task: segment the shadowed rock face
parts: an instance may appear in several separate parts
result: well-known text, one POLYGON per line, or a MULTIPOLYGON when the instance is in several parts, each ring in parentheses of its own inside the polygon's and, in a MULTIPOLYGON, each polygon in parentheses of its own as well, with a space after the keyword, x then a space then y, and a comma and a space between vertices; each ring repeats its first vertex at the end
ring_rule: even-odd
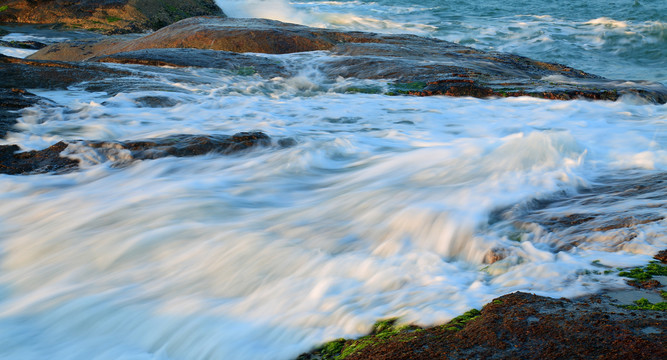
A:
POLYGON ((88 81, 130 75, 130 72, 121 70, 114 69, 98 64, 81 64, 62 62, 40 61, 29 60, 0 55, 0 88, 59 89, 65 88, 70 85, 84 81, 88 81))
POLYGON ((213 0, 7 0, 2 2, 8 8, 0 13, 0 22, 13 23, 46 24, 56 24, 71 28, 79 28, 102 31, 108 33, 120 33, 135 32, 152 29, 154 30, 188 17, 206 15, 224 15, 213 0))
POLYGON ((330 359, 339 358, 347 360, 371 359, 375 360, 466 359, 665 359, 667 351, 663 344, 667 341, 667 320, 660 311, 642 311, 641 316, 634 311, 617 307, 611 304, 609 299, 603 296, 595 296, 576 300, 554 299, 519 292, 503 296, 486 305, 477 317, 467 322, 462 329, 451 324, 422 329, 408 329, 389 336, 371 336, 357 340, 339 341, 338 354, 346 354, 340 357, 330 356, 332 351, 324 355, 318 351, 300 356, 298 360, 330 359))
POLYGON ((4 138, 6 134, 14 125, 20 115, 18 111, 19 110, 33 105, 40 101, 48 101, 48 100, 35 95, 22 89, 16 88, 4 89, 0 87, 0 138, 4 138))
MULTIPOLYGON (((283 69, 272 60, 258 55, 233 56, 227 53, 217 54, 211 50, 239 53, 249 52, 256 53, 281 54, 325 50, 336 56, 323 61, 319 66, 320 71, 331 78, 377 79, 395 81, 395 88, 389 93, 421 96, 442 95, 455 96, 496 97, 531 96, 542 98, 567 100, 577 98, 600 100, 616 100, 622 95, 631 94, 655 103, 667 103, 667 88, 661 84, 646 82, 627 82, 610 80, 562 65, 542 62, 510 54, 480 51, 446 41, 410 35, 392 35, 313 28, 263 19, 234 19, 214 17, 197 17, 183 20, 161 29, 155 33, 131 40, 80 41, 54 44, 28 57, 32 59, 72 61, 102 61, 156 65, 214 67, 233 69, 251 66, 262 76, 284 75, 283 69), (179 51, 168 49, 186 49, 179 51)), ((288 64, 287 68, 300 68, 299 64, 288 64)))
MULTIPOLYGON (((76 170, 79 165, 79 161, 71 157, 67 157, 62 154, 70 144, 82 145, 99 151, 102 156, 117 158, 118 152, 125 152, 124 163, 138 160, 155 159, 170 156, 183 157, 203 155, 208 153, 229 154, 241 152, 252 148, 271 145, 271 140, 269 136, 261 132, 241 132, 231 136, 223 135, 176 135, 168 137, 139 141, 78 141, 60 142, 44 150, 35 151, 19 152, 20 148, 16 145, 0 145, 0 173, 14 175, 21 174, 25 175, 30 174, 53 172, 62 173, 76 170)), ((278 145, 289 146, 289 142, 279 141, 278 145)))

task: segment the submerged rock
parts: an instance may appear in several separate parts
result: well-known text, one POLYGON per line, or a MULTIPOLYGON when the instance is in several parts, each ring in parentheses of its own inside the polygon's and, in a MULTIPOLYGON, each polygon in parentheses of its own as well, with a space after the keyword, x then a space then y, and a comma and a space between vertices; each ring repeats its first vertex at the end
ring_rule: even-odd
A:
MULTIPOLYGON (((667 103, 667 88, 661 84, 648 82, 627 82, 610 80, 559 64, 548 63, 510 54, 480 51, 447 41, 410 35, 395 35, 314 28, 264 19, 234 19, 215 17, 197 17, 183 20, 142 37, 128 40, 110 39, 99 41, 75 41, 51 45, 30 56, 30 59, 70 61, 102 61, 154 65, 191 66, 235 69, 251 67, 262 76, 284 75, 283 66, 272 59, 256 54, 234 55, 230 53, 248 53, 284 54, 299 52, 328 51, 333 56, 318 64, 318 69, 329 78, 350 78, 387 80, 393 83, 389 94, 427 96, 436 95, 485 97, 505 97, 526 96, 565 100, 579 98, 599 100, 615 100, 624 95, 633 95, 655 103, 667 103), (179 51, 166 49, 189 49, 179 51)), ((289 64, 288 68, 301 68, 300 64, 289 64)), ((299 61, 292 58, 286 58, 286 62, 299 61)))
POLYGON ((640 235, 639 226, 659 222, 665 220, 664 209, 667 205, 667 173, 657 171, 646 174, 630 172, 602 179, 594 186, 579 189, 575 194, 559 194, 519 204, 507 209, 501 210, 494 216, 511 222, 519 229, 533 229, 535 225, 555 235, 552 239, 559 250, 566 250, 576 246, 585 248, 594 236, 604 236, 607 242, 613 242, 618 247, 640 235))
POLYGON ((231 136, 223 135, 175 135, 163 138, 138 141, 81 141, 80 143, 86 146, 104 151, 110 150, 115 152, 119 150, 128 150, 132 160, 154 159, 169 156, 181 157, 202 155, 210 153, 229 154, 260 146, 271 146, 271 140, 269 136, 261 132, 241 132, 231 136))
POLYGON ((271 145, 271 140, 269 136, 261 132, 241 132, 230 136, 224 135, 174 135, 169 137, 138 141, 62 141, 44 150, 35 151, 19 152, 20 148, 16 145, 0 145, 0 173, 15 175, 20 174, 24 175, 51 172, 62 173, 75 170, 79 165, 79 161, 68 147, 73 144, 90 148, 100 152, 103 158, 114 159, 120 159, 122 163, 138 160, 155 159, 170 156, 183 157, 203 155, 208 153, 229 154, 241 152, 256 147, 271 145), (124 152, 123 156, 118 156, 119 152, 124 152))
POLYGON ((549 298, 520 292, 516 292, 494 300, 479 311, 473 310, 447 324, 422 329, 411 327, 398 328, 391 332, 368 336, 357 340, 337 340, 311 353, 299 356, 298 360, 333 359, 359 360, 364 359, 412 359, 576 359, 664 359, 667 355, 667 348, 663 347, 667 339, 667 318, 659 311, 644 310, 640 313, 615 306, 607 296, 594 296, 573 300, 549 298))
POLYGON ((20 116, 19 110, 33 105, 41 101, 48 101, 48 100, 19 88, 0 88, 0 138, 4 138, 7 132, 12 129, 17 120, 20 116))
POLYGON ((204 15, 224 15, 220 9, 213 0, 104 0, 100 1, 84 0, 5 0, 2 5, 7 7, 0 13, 0 22, 11 23, 42 24, 54 24, 70 28, 78 28, 94 30, 109 33, 118 33, 137 32, 150 29, 155 30, 185 18, 204 15))

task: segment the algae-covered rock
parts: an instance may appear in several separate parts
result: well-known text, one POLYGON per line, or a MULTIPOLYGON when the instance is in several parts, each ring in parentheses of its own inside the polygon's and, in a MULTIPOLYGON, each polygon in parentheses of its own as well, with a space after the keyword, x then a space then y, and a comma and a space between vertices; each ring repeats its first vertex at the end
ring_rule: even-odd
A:
POLYGON ((350 360, 373 359, 409 360, 452 359, 620 359, 663 359, 667 357, 667 350, 664 346, 667 340, 667 319, 663 315, 664 305, 652 304, 643 299, 628 309, 613 305, 605 296, 594 296, 573 300, 551 298, 517 292, 499 298, 486 305, 481 311, 470 311, 456 318, 447 324, 416 330, 393 331, 389 336, 371 335, 355 340, 338 339, 312 352, 299 356, 299 360, 322 359, 350 360))
POLYGON ((204 15, 224 15, 220 9, 213 0, 103 0, 99 1, 91 0, 5 0, 3 4, 4 11, 0 11, 0 22, 11 23, 46 24, 55 24, 70 28, 76 28, 96 30, 108 33, 118 33, 137 32, 147 30, 155 30, 185 18, 204 15))

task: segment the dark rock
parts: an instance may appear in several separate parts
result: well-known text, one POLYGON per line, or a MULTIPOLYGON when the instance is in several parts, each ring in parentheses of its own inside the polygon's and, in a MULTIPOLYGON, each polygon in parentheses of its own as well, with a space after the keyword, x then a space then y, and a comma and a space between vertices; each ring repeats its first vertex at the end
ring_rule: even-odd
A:
POLYGON ((2 3, 8 8, 0 13, 0 22, 11 23, 44 24, 55 24, 71 28, 80 28, 112 33, 118 33, 137 32, 150 29, 155 30, 180 20, 194 16, 208 15, 225 16, 213 0, 57 0, 7 0, 2 3))
POLYGON ((4 138, 6 134, 14 125, 20 115, 18 111, 19 110, 33 105, 40 101, 49 101, 36 95, 22 89, 14 88, 7 89, 5 88, 0 88, 0 138, 4 138))
POLYGON ((666 250, 662 250, 655 255, 654 258, 662 262, 663 263, 667 264, 667 248, 666 250))
POLYGON ((47 46, 46 44, 40 42, 32 41, 6 41, 0 40, 0 46, 14 48, 16 48, 34 50, 38 50, 47 46))
POLYGON ((199 67, 225 69, 243 75, 251 75, 256 73, 265 77, 286 76, 290 74, 285 67, 273 60, 260 56, 242 54, 231 52, 189 48, 179 49, 167 48, 169 49, 146 49, 120 53, 93 58, 88 61, 130 64, 150 65, 152 66, 199 67))
POLYGON ((596 184, 590 187, 580 189, 575 193, 562 194, 560 193, 540 199, 536 199, 498 211, 493 217, 509 221, 517 228, 532 228, 536 225, 553 234, 558 248, 564 250, 588 241, 593 234, 614 231, 618 239, 618 244, 634 239, 637 235, 636 227, 665 220, 663 209, 667 204, 667 172, 654 172, 644 173, 629 172, 597 180, 596 184), (622 214, 617 210, 623 208, 622 214))
POLYGON ((63 142, 59 142, 54 145, 46 149, 38 151, 18 152, 21 149, 16 145, 0 145, 0 173, 13 175, 20 174, 29 174, 53 172, 53 171, 61 173, 75 169, 78 165, 78 161, 65 157, 61 157, 60 153, 67 148, 68 144, 63 142))
MULTIPOLYGON (((392 360, 407 359, 563 359, 663 359, 667 357, 667 349, 664 345, 667 340, 667 318, 659 311, 644 310, 640 313, 614 306, 609 298, 602 296, 593 296, 575 300, 555 299, 518 292, 503 296, 486 305, 477 316, 468 317, 462 326, 456 319, 451 323, 415 331, 408 329, 383 336, 370 336, 357 340, 337 340, 338 347, 326 349, 337 354, 345 353, 345 360, 378 359, 392 360)), ((331 359, 330 354, 324 357, 313 354, 302 354, 298 359, 331 359)))
POLYGON ((624 95, 633 95, 655 103, 667 103, 667 88, 659 83, 613 81, 562 65, 537 61, 516 55, 481 51, 441 40, 408 35, 392 35, 313 28, 263 19, 233 19, 214 17, 198 17, 183 20, 161 29, 155 33, 131 40, 108 39, 100 42, 84 41, 69 42, 51 45, 30 56, 31 59, 74 61, 88 60, 152 65, 193 66, 223 68, 233 70, 249 67, 263 76, 283 75, 286 69, 300 69, 299 64, 277 65, 274 60, 255 55, 230 54, 247 52, 278 54, 321 50, 325 50, 336 56, 323 61, 318 69, 331 78, 380 79, 394 81, 397 88, 389 93, 425 96, 437 95, 485 97, 505 97, 526 96, 565 100, 581 98, 596 100, 615 100, 624 95), (225 51, 219 54, 210 50, 225 51))
POLYGON ((108 158, 115 158, 119 151, 125 151, 130 152, 124 162, 139 160, 155 159, 169 156, 182 157, 197 156, 211 153, 224 154, 232 154, 248 150, 252 148, 271 145, 271 140, 269 136, 261 132, 241 132, 230 136, 224 135, 176 135, 168 137, 139 141, 88 141, 80 140, 76 141, 60 142, 46 149, 38 151, 19 152, 20 148, 16 145, 0 145, 0 173, 15 175, 22 174, 31 174, 52 172, 63 173, 77 169, 79 164, 78 160, 68 157, 61 156, 62 152, 72 143, 92 148, 108 158))
POLYGON ((111 68, 96 64, 81 64, 62 62, 40 61, 23 59, 0 55, 0 88, 57 89, 62 89, 74 84, 86 81, 96 80, 130 75, 130 72, 111 68))
POLYGON ((3 36, 9 34, 9 32, 7 30, 0 28, 0 36, 3 36))
POLYGON ((169 156, 181 157, 202 155, 210 153, 229 154, 247 150, 254 147, 263 146, 269 146, 271 142, 269 136, 261 132, 241 132, 231 136, 223 135, 174 135, 170 137, 139 141, 127 141, 123 142, 113 141, 80 141, 86 146, 103 151, 110 150, 115 152, 119 150, 130 150, 132 160, 154 159, 169 156))

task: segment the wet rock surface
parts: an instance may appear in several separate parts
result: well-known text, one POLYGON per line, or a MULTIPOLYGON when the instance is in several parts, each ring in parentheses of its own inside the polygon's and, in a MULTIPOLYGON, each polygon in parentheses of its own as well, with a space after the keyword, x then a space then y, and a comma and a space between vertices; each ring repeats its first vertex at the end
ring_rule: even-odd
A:
POLYGON ((232 52, 201 49, 192 49, 188 48, 180 49, 166 48, 168 49, 146 49, 119 53, 93 58, 89 61, 110 63, 133 64, 156 66, 164 66, 185 67, 189 66, 222 69, 228 70, 241 75, 251 75, 256 73, 264 77, 287 76, 291 74, 281 63, 260 56, 241 54, 232 52))
POLYGON ((424 329, 409 327, 386 336, 371 336, 357 340, 341 340, 336 345, 299 356, 299 360, 312 359, 467 359, 592 359, 596 358, 613 359, 664 359, 667 355, 667 348, 663 347, 667 339, 667 318, 661 311, 635 311, 614 306, 606 296, 594 296, 573 300, 549 298, 520 292, 516 292, 499 298, 486 305, 478 315, 467 319, 462 328, 456 320, 451 323, 424 329))
POLYGON ((71 85, 86 81, 114 78, 133 74, 128 71, 110 68, 106 66, 95 64, 87 64, 67 62, 39 61, 22 59, 6 56, 0 54, 0 76, 3 80, 0 84, 0 88, 49 89, 64 89, 71 85))
POLYGON ((667 173, 661 172, 637 174, 630 172, 616 177, 601 179, 599 183, 581 189, 575 194, 556 194, 552 197, 534 200, 500 211, 496 216, 513 222, 517 228, 531 228, 534 223, 549 232, 558 234, 558 249, 568 249, 574 246, 585 247, 585 242, 592 236, 598 234, 602 236, 607 233, 615 233, 608 241, 615 241, 620 245, 638 236, 637 226, 659 222, 665 220, 664 211, 667 206, 667 173))
POLYGON ((47 45, 43 43, 34 41, 6 41, 0 40, 0 46, 7 47, 25 49, 33 50, 37 50, 46 47, 47 45))
POLYGON ((81 141, 80 144, 105 152, 114 152, 126 150, 132 160, 154 159, 169 156, 182 157, 203 155, 208 153, 229 154, 249 149, 254 147, 267 146, 271 145, 271 140, 269 136, 261 132, 242 132, 230 136, 224 135, 176 135, 164 138, 138 141, 81 141))
POLYGON ((67 148, 68 144, 63 142, 59 142, 44 150, 34 151, 20 152, 20 148, 16 145, 0 145, 0 173, 13 175, 22 174, 26 175, 29 174, 54 172, 60 173, 75 169, 78 165, 78 161, 65 157, 60 156, 60 153, 67 148))
POLYGON ((498 97, 532 96, 540 98, 566 100, 580 98, 599 100, 616 100, 623 95, 633 95, 654 103, 667 103, 667 88, 658 83, 613 81, 562 65, 538 61, 516 55, 493 52, 485 52, 441 40, 410 35, 392 35, 358 32, 349 32, 315 28, 263 19, 234 19, 215 17, 197 17, 183 20, 140 38, 128 40, 80 41, 51 45, 30 56, 31 59, 71 61, 90 60, 141 64, 235 68, 247 66, 266 67, 266 77, 281 72, 274 60, 255 55, 233 57, 228 54, 216 54, 208 50, 242 53, 284 54, 297 52, 326 51, 335 56, 318 65, 319 70, 329 77, 392 80, 395 86, 390 93, 422 96, 443 95, 453 96, 498 97), (163 50, 189 48, 180 52, 163 50))
POLYGON ((33 105, 41 101, 49 101, 46 99, 42 98, 22 89, 16 88, 0 88, 0 138, 4 138, 9 130, 10 131, 20 116, 19 110, 33 105))
MULTIPOLYGON (((0 173, 15 175, 20 174, 25 175, 50 172, 61 173, 76 170, 79 165, 79 161, 69 146, 87 147, 99 152, 103 160, 112 159, 120 165, 129 162, 137 160, 155 159, 170 156, 180 157, 197 156, 211 153, 224 154, 238 153, 255 147, 270 146, 272 142, 269 136, 261 132, 241 132, 230 136, 226 135, 174 135, 169 137, 138 141, 62 141, 43 150, 21 152, 17 145, 0 145, 0 173)), ((285 146, 285 141, 279 141, 278 145, 285 146)))
POLYGON ((213 0, 104 0, 100 1, 82 0, 9 0, 2 2, 7 8, 0 13, 0 22, 11 23, 44 24, 52 24, 72 28, 78 28, 94 30, 109 33, 118 33, 135 32, 152 29, 154 30, 188 17, 206 15, 224 15, 213 0))

